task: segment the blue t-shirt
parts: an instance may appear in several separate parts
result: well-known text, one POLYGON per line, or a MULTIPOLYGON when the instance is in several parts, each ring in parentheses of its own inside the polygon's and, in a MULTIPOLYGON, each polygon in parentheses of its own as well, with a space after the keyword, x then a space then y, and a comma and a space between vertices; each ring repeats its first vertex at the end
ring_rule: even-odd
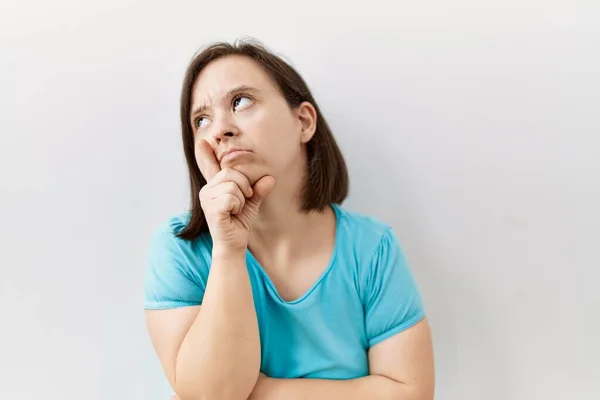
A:
MULTIPOLYGON (((397 239, 389 226, 377 220, 346 209, 334 203, 336 222, 335 248, 328 267, 304 295, 293 301, 284 301, 278 294, 271 280, 251 253, 247 251, 247 266, 251 282, 258 320, 262 350, 261 371, 270 377, 287 378, 353 379, 369 374, 367 350, 372 346, 414 325, 425 316, 419 291, 397 239)), ((145 286, 145 309, 165 309, 202 304, 203 297, 210 269, 212 242, 208 233, 192 241, 177 238, 175 234, 184 228, 189 219, 189 212, 168 220, 158 231, 151 242, 145 286)))

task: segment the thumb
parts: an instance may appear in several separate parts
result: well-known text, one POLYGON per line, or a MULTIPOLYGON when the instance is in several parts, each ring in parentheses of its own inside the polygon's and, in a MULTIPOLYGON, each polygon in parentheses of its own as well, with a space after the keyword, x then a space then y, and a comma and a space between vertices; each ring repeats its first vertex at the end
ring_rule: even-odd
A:
POLYGON ((275 180, 272 176, 266 175, 261 178, 256 182, 252 188, 253 190, 253 196, 248 200, 258 207, 266 197, 270 194, 273 189, 275 185, 275 180))

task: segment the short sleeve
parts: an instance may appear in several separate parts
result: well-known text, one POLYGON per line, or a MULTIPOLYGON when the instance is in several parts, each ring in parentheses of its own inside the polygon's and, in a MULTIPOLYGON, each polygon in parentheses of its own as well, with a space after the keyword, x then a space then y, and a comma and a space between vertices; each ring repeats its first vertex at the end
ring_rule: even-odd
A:
POLYGON ((158 229, 151 240, 147 256, 147 267, 144 282, 144 309, 165 309, 201 305, 204 293, 204 287, 201 283, 192 269, 187 255, 189 251, 185 241, 176 236, 171 226, 167 224, 158 229))
POLYGON ((388 229, 383 235, 380 241, 371 263, 367 281, 366 291, 365 320, 368 345, 371 347, 400 332, 409 328, 424 318, 424 309, 417 284, 410 270, 400 245, 392 230, 388 229))

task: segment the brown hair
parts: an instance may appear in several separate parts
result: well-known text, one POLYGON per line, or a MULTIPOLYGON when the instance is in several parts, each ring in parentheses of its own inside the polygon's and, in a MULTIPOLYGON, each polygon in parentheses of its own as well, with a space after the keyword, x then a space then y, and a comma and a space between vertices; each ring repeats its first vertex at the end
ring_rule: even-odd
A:
POLYGON ((348 195, 349 180, 347 168, 343 157, 330 129, 317 104, 303 79, 295 69, 256 40, 238 40, 232 44, 225 42, 218 42, 207 47, 193 58, 186 71, 183 83, 180 102, 180 112, 183 146, 189 172, 191 195, 191 215, 188 225, 177 235, 181 238, 191 240, 208 231, 208 227, 204 217, 199 198, 199 191, 207 183, 197 165, 195 154, 194 131, 190 121, 192 91, 196 80, 203 68, 213 61, 229 55, 239 55, 248 57, 260 65, 276 85, 290 107, 295 108, 305 101, 309 102, 315 107, 317 115, 316 130, 312 138, 307 144, 307 167, 306 180, 302 190, 302 210, 306 212, 316 210, 322 210, 332 203, 342 203, 348 195))

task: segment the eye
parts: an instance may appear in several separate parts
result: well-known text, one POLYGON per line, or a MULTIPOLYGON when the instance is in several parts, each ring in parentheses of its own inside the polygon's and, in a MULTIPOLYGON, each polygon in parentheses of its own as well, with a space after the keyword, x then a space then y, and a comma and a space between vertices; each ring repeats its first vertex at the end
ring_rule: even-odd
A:
POLYGON ((244 95, 240 95, 234 99, 233 104, 234 111, 245 108, 246 107, 251 104, 252 100, 250 97, 244 95))
POLYGON ((209 121, 208 118, 204 117, 198 117, 195 123, 196 128, 199 129, 203 128, 207 125, 209 121))

